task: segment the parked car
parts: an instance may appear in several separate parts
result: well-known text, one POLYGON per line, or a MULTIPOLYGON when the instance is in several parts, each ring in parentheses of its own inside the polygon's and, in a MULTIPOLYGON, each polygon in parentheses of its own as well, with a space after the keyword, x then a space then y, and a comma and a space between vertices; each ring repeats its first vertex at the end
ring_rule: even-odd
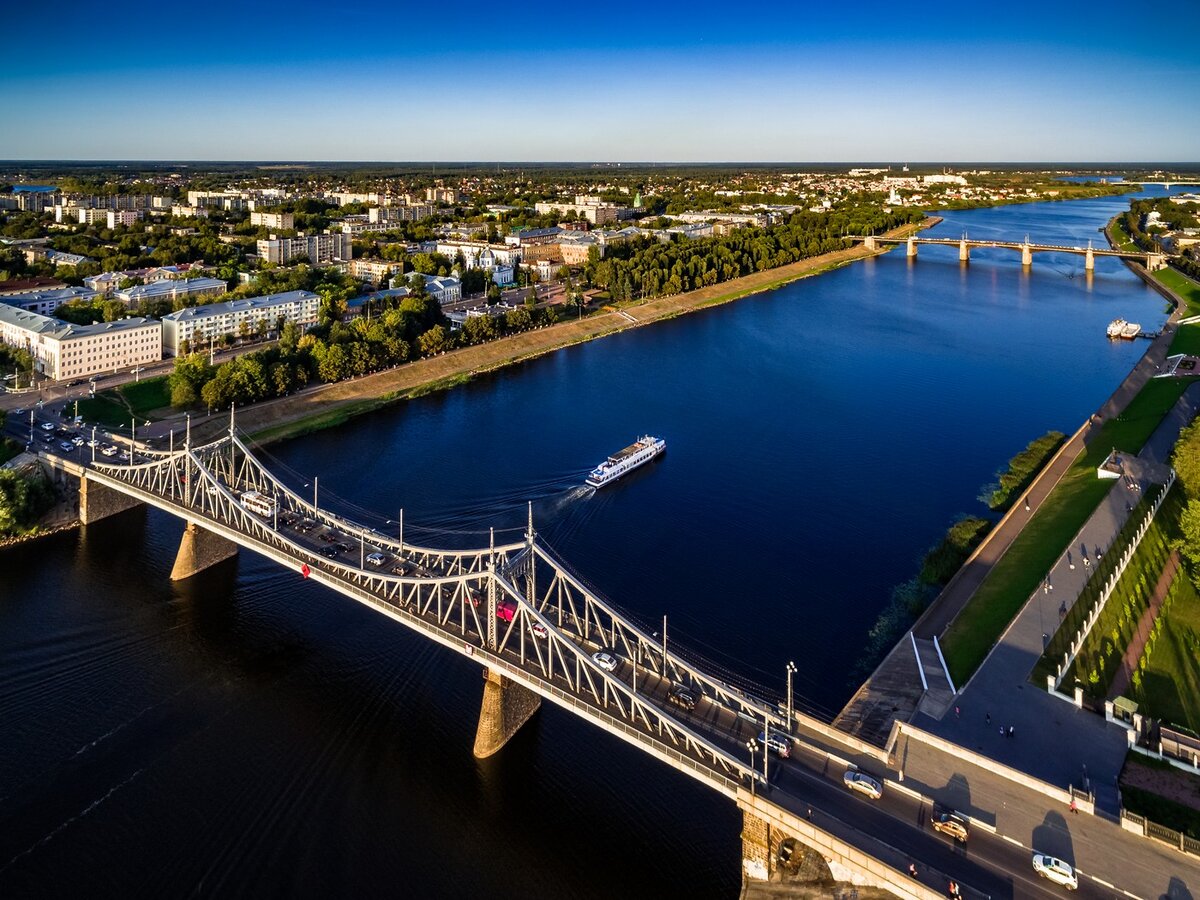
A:
POLYGON ((669 692, 667 698, 668 702, 685 710, 690 711, 695 709, 697 702, 695 695, 685 685, 674 685, 669 692))
POLYGON ((618 664, 617 658, 613 655, 605 651, 600 651, 593 654, 592 658, 598 667, 607 672, 613 672, 616 668, 618 664))
POLYGON ((844 776, 844 784, 848 789, 861 793, 871 799, 876 800, 880 798, 882 793, 882 786, 880 782, 865 774, 854 770, 848 770, 844 776))
POLYGON ((967 841, 969 832, 966 818, 955 812, 944 812, 932 816, 930 821, 934 830, 947 835, 962 843, 967 841))
POLYGON ((757 737, 760 744, 768 748, 778 756, 785 759, 790 757, 792 747, 791 740, 784 735, 777 732, 767 734, 761 731, 757 737))
POLYGON ((1076 890, 1078 886, 1078 877, 1072 866, 1064 861, 1048 855, 1035 853, 1032 858, 1032 864, 1035 871, 1042 877, 1071 890, 1076 890))

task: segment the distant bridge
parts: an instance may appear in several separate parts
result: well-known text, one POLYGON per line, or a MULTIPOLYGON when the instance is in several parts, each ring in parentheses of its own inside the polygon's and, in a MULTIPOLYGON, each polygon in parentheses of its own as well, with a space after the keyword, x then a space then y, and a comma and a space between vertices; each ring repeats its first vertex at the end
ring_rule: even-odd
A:
POLYGON ((1155 252, 1094 249, 1090 241, 1087 247, 1032 243, 1027 236, 1024 241, 996 241, 974 240, 963 237, 959 239, 922 237, 894 238, 869 235, 865 236, 850 236, 850 240, 861 243, 869 250, 877 250, 889 245, 906 245, 906 257, 915 258, 918 254, 918 245, 938 245, 958 248, 960 261, 967 262, 970 257, 970 251, 975 248, 1004 249, 1020 252, 1022 265, 1031 266, 1034 253, 1064 253, 1084 257, 1086 271, 1094 270, 1096 257, 1113 257, 1141 263, 1150 271, 1166 267, 1166 258, 1164 254, 1155 252))

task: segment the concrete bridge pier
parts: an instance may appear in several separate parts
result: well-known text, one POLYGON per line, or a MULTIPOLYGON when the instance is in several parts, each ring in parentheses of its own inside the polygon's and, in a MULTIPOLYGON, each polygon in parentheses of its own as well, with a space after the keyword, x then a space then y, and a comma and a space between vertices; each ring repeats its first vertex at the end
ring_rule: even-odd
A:
POLYGON ((170 577, 170 581, 179 581, 191 577, 220 562, 237 555, 238 545, 189 521, 185 528, 170 577))
POLYGON ((1090 272, 1094 271, 1095 265, 1095 259, 1093 250, 1090 245, 1087 249, 1085 256, 1085 271, 1090 272))
POLYGON ((1029 243, 1022 244, 1021 251, 1022 255, 1021 260, 1022 265, 1028 267, 1032 265, 1032 251, 1029 243))
POLYGON ((1146 266, 1147 270, 1153 272, 1164 268, 1167 266, 1165 254, 1151 253, 1147 255, 1147 261, 1146 266))
POLYGON ((874 235, 865 236, 864 243, 864 247, 871 252, 875 252, 878 248, 877 242, 874 235))
POLYGON ((124 493, 107 487, 88 478, 86 474, 80 476, 79 498, 80 522, 85 525, 89 525, 111 516, 140 505, 140 501, 124 493))
POLYGON ((906 245, 906 257, 911 258, 916 258, 918 254, 916 239, 913 237, 908 237, 906 245))
POLYGON ((959 258, 960 262, 968 262, 970 256, 969 247, 966 240, 964 239, 960 241, 959 252, 959 258))
POLYGON ((489 668, 485 672, 485 684, 481 710, 473 752, 476 758, 487 758, 500 750, 533 715, 541 705, 541 697, 522 685, 489 668))

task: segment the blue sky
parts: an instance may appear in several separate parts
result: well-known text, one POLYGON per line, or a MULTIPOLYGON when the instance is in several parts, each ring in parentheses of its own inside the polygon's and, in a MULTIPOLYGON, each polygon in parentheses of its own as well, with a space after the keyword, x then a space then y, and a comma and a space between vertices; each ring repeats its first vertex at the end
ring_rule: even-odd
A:
POLYGON ((543 4, 360 2, 178 5, 140 1, 104 5, 64 0, 49 19, 36 4, 18 4, 4 13, 10 40, 0 58, 0 158, 107 159, 842 161, 969 160, 1001 161, 1200 160, 1200 4, 1191 1, 1163 8, 1151 21, 1134 6, 1107 2, 988 5, 954 2, 741 3, 543 4))

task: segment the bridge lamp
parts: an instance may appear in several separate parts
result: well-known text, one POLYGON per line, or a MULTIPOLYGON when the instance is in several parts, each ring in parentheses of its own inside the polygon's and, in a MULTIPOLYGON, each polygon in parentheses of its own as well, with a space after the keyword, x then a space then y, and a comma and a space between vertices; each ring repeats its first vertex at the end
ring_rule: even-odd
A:
POLYGON ((787 678, 787 720, 789 733, 793 727, 793 691, 792 687, 793 681, 793 674, 797 671, 797 667, 793 661, 789 661, 786 668, 787 678))
POLYGON ((756 788, 755 784, 756 780, 755 769, 755 754, 758 748, 758 743, 755 738, 751 738, 746 745, 750 752, 751 770, 751 783, 752 797, 755 793, 756 788))

